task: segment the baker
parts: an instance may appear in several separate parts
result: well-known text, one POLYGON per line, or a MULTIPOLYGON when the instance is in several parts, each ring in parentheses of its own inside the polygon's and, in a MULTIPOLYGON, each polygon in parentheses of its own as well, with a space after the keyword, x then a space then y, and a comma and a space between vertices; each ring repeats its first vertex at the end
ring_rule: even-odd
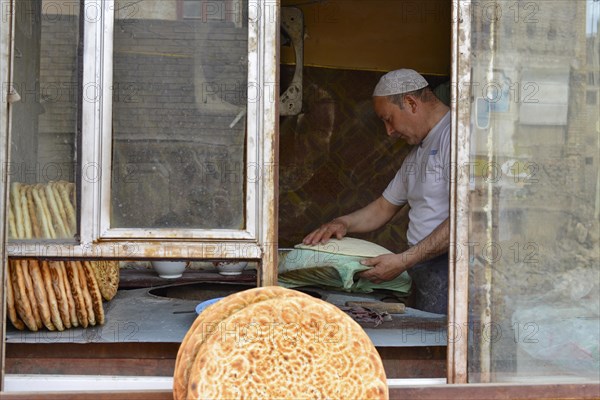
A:
POLYGON ((410 248, 402 253, 384 255, 364 260, 362 264, 374 267, 360 273, 361 277, 376 283, 392 280, 406 270, 413 280, 415 288, 415 308, 436 313, 446 313, 448 300, 449 196, 450 136, 450 109, 435 96, 425 79, 413 69, 399 69, 386 74, 380 79, 373 92, 373 102, 375 113, 384 123, 388 136, 400 138, 414 146, 403 162, 401 167, 381 196, 363 208, 325 223, 304 238, 302 243, 310 245, 327 242, 333 237, 340 239, 349 233, 369 232, 384 226, 407 202, 410 207, 407 237, 410 248))

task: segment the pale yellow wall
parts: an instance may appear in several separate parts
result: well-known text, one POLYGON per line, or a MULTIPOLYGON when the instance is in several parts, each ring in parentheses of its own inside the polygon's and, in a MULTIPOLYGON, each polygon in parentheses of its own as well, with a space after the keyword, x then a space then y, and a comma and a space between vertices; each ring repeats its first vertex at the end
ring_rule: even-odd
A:
MULTIPOLYGON (((329 0, 298 6, 304 13, 305 25, 305 65, 326 67, 385 71, 401 67, 407 67, 415 69, 422 73, 447 75, 450 71, 450 44, 451 0, 329 0)), ((282 53, 282 62, 287 63, 294 63, 293 52, 286 48, 282 53)), ((293 0, 282 0, 283 5, 293 5, 300 2, 293 0)))

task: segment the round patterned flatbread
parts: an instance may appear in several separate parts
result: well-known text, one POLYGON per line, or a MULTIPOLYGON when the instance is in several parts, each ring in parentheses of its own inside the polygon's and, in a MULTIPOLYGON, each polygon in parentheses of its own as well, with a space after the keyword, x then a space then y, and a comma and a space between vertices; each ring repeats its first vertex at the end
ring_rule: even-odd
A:
POLYGON ((291 296, 310 297, 310 296, 301 292, 291 290, 276 286, 270 286, 250 289, 230 295, 206 308, 196 319, 187 333, 179 349, 176 361, 174 376, 174 385, 173 387, 174 399, 179 400, 187 399, 187 392, 189 373, 192 364, 200 347, 206 338, 210 333, 221 321, 239 311, 250 305, 275 298, 291 296))
POLYGON ((103 298, 108 301, 112 299, 117 294, 120 277, 119 261, 92 261, 91 264, 92 268, 97 280, 98 286, 103 298))
POLYGON ((326 302, 310 297, 291 296, 263 301, 249 305, 219 323, 201 345, 191 368, 188 383, 188 399, 238 399, 242 398, 265 399, 389 399, 385 374, 381 360, 371 341, 361 327, 340 309, 326 302))

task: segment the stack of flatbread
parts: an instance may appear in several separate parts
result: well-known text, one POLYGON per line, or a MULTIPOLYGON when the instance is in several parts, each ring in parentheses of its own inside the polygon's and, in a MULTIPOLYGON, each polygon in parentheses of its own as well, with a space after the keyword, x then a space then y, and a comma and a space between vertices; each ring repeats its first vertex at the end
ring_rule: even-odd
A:
POLYGON ((75 208, 75 193, 74 184, 66 181, 60 181, 43 184, 28 185, 16 182, 11 184, 8 209, 9 229, 8 236, 12 239, 57 238, 70 238, 75 235, 77 222, 75 208))
POLYGON ((350 292, 361 292, 366 293, 381 289, 394 292, 400 296, 406 296, 410 292, 412 280, 406 271, 390 281, 374 283, 355 274, 373 268, 360 263, 365 259, 393 253, 387 249, 374 243, 361 239, 346 237, 339 240, 332 238, 325 244, 320 244, 312 246, 301 244, 296 245, 294 249, 286 253, 279 259, 278 272, 278 281, 280 285, 290 288, 305 286, 318 286, 330 290, 338 290, 350 292))
POLYGON ((386 378, 381 359, 369 338, 360 326, 341 310, 333 305, 294 290, 277 287, 264 287, 244 291, 229 296, 206 308, 197 318, 183 340, 177 356, 174 377, 174 396, 175 400, 196 399, 389 399, 386 378))
POLYGON ((105 318, 102 300, 111 300, 117 292, 119 281, 119 264, 115 261, 47 261, 10 259, 7 271, 7 309, 8 317, 14 327, 20 330, 28 329, 35 332, 44 327, 52 331, 56 330, 61 331, 77 326, 85 327, 104 324, 105 318))

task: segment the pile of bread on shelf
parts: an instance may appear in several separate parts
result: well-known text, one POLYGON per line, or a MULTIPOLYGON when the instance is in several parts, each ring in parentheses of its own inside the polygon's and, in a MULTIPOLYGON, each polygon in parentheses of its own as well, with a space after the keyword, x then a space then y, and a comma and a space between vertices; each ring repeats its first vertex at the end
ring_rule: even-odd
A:
MULTIPOLYGON (((7 311, 8 317, 14 327, 20 330, 28 329, 34 331, 44 328, 61 331, 69 328, 94 326, 105 322, 103 300, 110 301, 116 294, 119 283, 119 261, 68 261, 25 259, 10 259, 7 271, 7 311)), ((36 184, 12 183, 10 189, 8 212, 8 238, 13 239, 62 239, 74 237, 77 231, 75 188, 74 183, 63 181, 36 184)))
POLYGON ((44 327, 51 331, 62 331, 69 328, 102 325, 105 320, 103 300, 109 301, 116 295, 119 282, 119 261, 52 261, 28 259, 10 259, 7 271, 7 312, 9 320, 16 329, 36 331, 44 327))
POLYGON ((17 182, 12 183, 10 189, 8 217, 9 223, 9 238, 16 239, 55 238, 72 238, 76 232, 75 189, 74 184, 66 181, 58 181, 41 184, 25 184, 17 182))

